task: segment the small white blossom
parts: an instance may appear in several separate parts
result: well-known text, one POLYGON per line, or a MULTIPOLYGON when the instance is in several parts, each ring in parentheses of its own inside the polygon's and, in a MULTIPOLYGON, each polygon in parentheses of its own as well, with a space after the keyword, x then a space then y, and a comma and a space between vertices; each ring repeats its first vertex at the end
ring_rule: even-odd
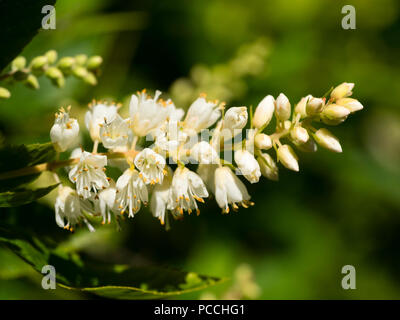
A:
POLYGON ((278 168, 275 162, 270 155, 266 153, 262 153, 257 159, 258 163, 259 163, 261 172, 263 176, 271 180, 276 181, 279 179, 279 173, 278 168))
POLYGON ((154 187, 150 204, 150 209, 154 217, 158 218, 163 226, 166 219, 166 213, 170 195, 171 191, 172 177, 173 173, 170 167, 166 166, 167 173, 162 183, 163 184, 158 184, 154 187))
POLYGON ((104 122, 101 126, 100 131, 100 135, 101 141, 104 147, 108 149, 114 149, 119 147, 123 147, 127 145, 129 136, 129 126, 126 120, 122 119, 117 113, 115 117, 111 122, 104 122))
POLYGON ((192 103, 187 112, 186 117, 184 121, 185 125, 185 130, 190 134, 196 133, 211 126, 218 120, 221 115, 221 111, 220 111, 216 102, 206 101, 205 97, 199 97, 192 103))
POLYGON ((275 110, 276 117, 281 121, 285 121, 289 119, 291 114, 291 105, 287 97, 282 93, 277 97, 277 98, 275 102, 276 107, 275 110))
POLYGON ((103 155, 92 154, 88 152, 84 151, 81 156, 79 163, 72 168, 69 173, 69 179, 74 183, 76 183, 77 194, 86 199, 91 196, 91 190, 95 193, 100 190, 109 186, 109 183, 106 175, 104 172, 105 168, 104 168, 107 164, 107 157, 103 155))
POLYGON ((323 100, 325 99, 312 97, 308 102, 306 106, 306 111, 307 115, 311 115, 309 116, 315 115, 321 112, 325 104, 325 101, 323 100))
POLYGON ((336 100, 339 99, 347 97, 352 95, 352 90, 354 87, 354 83, 343 83, 338 86, 334 88, 330 95, 332 99, 336 100))
POLYGON ((89 214, 91 210, 89 201, 80 199, 75 191, 71 188, 67 186, 61 186, 58 191, 58 195, 56 199, 55 206, 55 214, 56 222, 59 227, 73 231, 75 227, 75 225, 82 221, 85 223, 91 232, 95 231, 93 227, 86 218, 82 212, 82 210, 86 210, 89 214))
POLYGON ((350 113, 349 109, 346 108, 346 107, 335 104, 331 104, 327 106, 326 107, 322 112, 323 116, 330 120, 345 120, 350 113))
POLYGON ((113 180, 110 180, 110 184, 108 188, 99 191, 98 196, 97 202, 95 202, 99 209, 102 217, 103 218, 102 223, 103 224, 107 223, 110 224, 111 222, 111 216, 119 214, 118 207, 116 203, 116 197, 117 191, 115 183, 113 180))
POLYGON ((154 98, 148 96, 144 90, 136 95, 132 95, 130 103, 129 109, 131 120, 131 126, 134 134, 140 137, 145 136, 163 124, 171 112, 171 109, 168 108, 168 105, 172 104, 172 100, 165 101, 159 98, 161 91, 156 91, 154 98))
POLYGON ((139 176, 141 177, 146 184, 153 184, 162 183, 165 174, 164 169, 166 164, 166 160, 160 155, 154 152, 151 148, 146 148, 140 152, 136 157, 134 161, 135 166, 137 167, 140 172, 139 176))
POLYGON ((189 215, 194 209, 199 215, 200 211, 196 201, 204 202, 203 198, 208 197, 208 193, 203 181, 197 174, 191 171, 185 167, 178 167, 175 171, 172 181, 171 191, 169 199, 168 208, 174 212, 179 215, 183 215, 183 211, 188 211, 189 215))
POLYGON ((275 100, 273 96, 269 95, 268 95, 259 103, 256 109, 253 117, 252 122, 255 128, 260 128, 264 126, 267 126, 271 120, 275 109, 275 100))
POLYGON ((239 150, 235 152, 234 158, 241 172, 244 176, 249 182, 254 183, 258 182, 261 175, 260 168, 258 162, 250 152, 246 150, 239 150))
POLYGON ((272 146, 272 141, 269 135, 264 134, 262 133, 258 133, 260 134, 256 134, 254 140, 255 145, 257 148, 267 150, 271 148, 272 146))
POLYGON ((302 144, 307 142, 309 138, 309 135, 306 129, 300 126, 296 126, 290 131, 290 135, 294 142, 298 144, 302 144))
POLYGON ((224 128, 231 129, 231 130, 238 129, 242 129, 246 126, 248 118, 248 116, 247 107, 232 107, 227 110, 224 116, 224 128))
POLYGON ((342 98, 338 100, 337 99, 336 104, 342 106, 346 108, 352 113, 363 109, 363 105, 357 100, 352 98, 342 98))
POLYGON ((241 180, 227 167, 220 167, 215 170, 215 197, 218 204, 220 208, 222 208, 224 213, 229 213, 229 205, 231 205, 234 209, 238 208, 237 204, 240 204, 245 207, 252 203, 248 201, 250 197, 245 186, 241 180))
POLYGON ((341 153, 342 149, 339 140, 328 130, 324 128, 321 128, 315 132, 314 138, 319 145, 329 150, 334 152, 341 153))
POLYGON ((219 157, 218 153, 216 151, 209 143, 205 141, 203 141, 196 143, 191 149, 191 157, 199 163, 202 164, 218 164, 220 160, 219 157))
POLYGON ((118 106, 113 104, 109 105, 102 103, 100 103, 93 106, 90 106, 91 110, 87 111, 85 115, 85 124, 90 134, 92 140, 95 141, 95 140, 100 141, 100 128, 101 124, 105 122, 108 123, 112 122, 117 114, 118 106))
POLYGON ((124 214, 128 208, 129 213, 129 217, 133 217, 140 209, 142 201, 146 205, 148 201, 148 191, 143 179, 139 176, 139 172, 132 167, 126 170, 118 179, 116 183, 117 191, 118 189, 116 200, 119 209, 121 214, 124 214))
POLYGON ((69 112, 70 108, 66 111, 62 108, 60 108, 60 112, 55 114, 55 122, 50 131, 50 136, 56 150, 60 152, 63 152, 76 143, 79 133, 79 125, 77 120, 69 117, 69 112))
POLYGON ((299 171, 298 158, 294 151, 293 150, 289 145, 283 145, 278 148, 278 150, 277 155, 280 162, 288 169, 295 171, 299 171))
POLYGON ((301 118, 303 118, 307 117, 306 108, 307 102, 311 100, 313 97, 312 95, 308 95, 305 97, 301 98, 301 99, 297 104, 295 107, 294 111, 296 114, 300 114, 301 118))

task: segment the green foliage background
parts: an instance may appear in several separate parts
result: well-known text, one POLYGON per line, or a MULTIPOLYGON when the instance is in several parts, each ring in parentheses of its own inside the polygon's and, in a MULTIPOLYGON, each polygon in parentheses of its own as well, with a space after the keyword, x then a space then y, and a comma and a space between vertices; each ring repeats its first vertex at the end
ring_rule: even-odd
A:
MULTIPOLYGON (((252 267, 263 299, 400 298, 400 253, 398 246, 400 239, 400 85, 399 67, 400 3, 395 0, 356 0, 350 1, 290 0, 218 0, 184 1, 61 0, 56 4, 57 30, 42 30, 22 52, 28 59, 55 48, 61 56, 83 53, 103 56, 104 63, 98 86, 90 87, 72 79, 62 91, 43 80, 40 91, 30 91, 22 86, 11 87, 12 97, 0 103, 0 140, 15 144, 46 142, 56 108, 72 104, 74 116, 82 118, 91 98, 115 100, 126 103, 131 93, 142 88, 159 89, 183 100, 190 81, 197 84, 210 78, 228 90, 229 105, 255 105, 267 94, 285 93, 294 104, 305 94, 322 95, 332 86, 344 81, 357 83, 353 94, 365 105, 364 110, 352 116, 342 125, 332 129, 342 142, 343 154, 333 154, 321 149, 315 154, 300 154, 300 174, 281 170, 279 183, 264 181, 248 187, 256 206, 223 216, 218 207, 210 202, 199 217, 191 216, 174 223, 170 231, 165 231, 147 210, 143 210, 133 219, 123 223, 121 232, 115 232, 115 226, 102 227, 93 235, 81 230, 72 235, 56 227, 51 201, 52 193, 39 203, 11 209, 1 208, 0 221, 28 232, 32 231, 56 243, 72 256, 77 252, 89 257, 120 264, 167 266, 222 278, 231 277, 239 264, 246 263, 252 267), (262 42, 264 64, 243 63, 254 71, 240 78, 239 84, 231 84, 232 67, 229 63, 245 45, 262 42), (353 264, 357 271, 357 290, 343 290, 340 285, 342 265, 353 264), (357 30, 341 29, 341 7, 350 3, 356 8, 357 30)), ((6 249, 0 249, 0 299, 38 298, 92 298, 92 294, 62 289, 46 291, 40 287, 41 277, 29 266, 6 249)), ((206 289, 219 295, 232 285, 228 282, 206 289)), ((181 296, 187 298, 198 298, 200 293, 196 292, 181 296)), ((12 22, 20 25, 23 19, 12 22)))

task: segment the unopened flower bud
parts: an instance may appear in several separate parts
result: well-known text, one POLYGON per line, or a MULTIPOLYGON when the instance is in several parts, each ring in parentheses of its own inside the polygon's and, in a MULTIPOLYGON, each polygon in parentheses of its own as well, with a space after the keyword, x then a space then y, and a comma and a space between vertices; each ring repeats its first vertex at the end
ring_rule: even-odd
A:
POLYGON ((39 57, 35 57, 31 62, 31 66, 32 70, 42 70, 44 67, 48 62, 48 60, 46 56, 37 56, 39 57))
POLYGON ((346 108, 352 113, 363 109, 363 105, 357 100, 352 98, 343 98, 336 101, 336 104, 342 106, 346 108))
POLYGON ((295 107, 294 113, 302 115, 301 116, 301 118, 305 118, 307 116, 306 109, 307 102, 312 98, 312 95, 307 95, 309 96, 304 97, 299 101, 295 107))
POLYGON ((75 60, 78 65, 82 66, 86 63, 88 59, 86 55, 84 54, 80 54, 76 56, 75 55, 75 60))
POLYGON ((220 161, 219 156, 215 149, 207 142, 206 141, 202 141, 200 142, 195 144, 192 148, 190 152, 191 157, 200 164, 218 164, 220 161))
POLYGON ((99 68, 103 61, 102 57, 100 56, 93 56, 89 58, 87 62, 87 68, 90 70, 94 70, 99 68))
POLYGON ((60 59, 57 65, 61 70, 70 70, 73 66, 75 63, 75 59, 72 57, 64 57, 60 59))
POLYGON ((58 68, 54 67, 50 67, 46 70, 45 74, 47 77, 53 80, 64 77, 63 76, 63 74, 58 68))
POLYGON ((24 68, 25 68, 26 64, 26 58, 22 56, 19 56, 13 60, 11 64, 11 69, 14 70, 20 70, 24 68))
POLYGON ((257 148, 267 150, 271 148, 272 146, 272 141, 269 135, 267 135, 262 133, 255 135, 255 139, 254 141, 257 148))
POLYGON ((315 132, 314 137, 316 141, 320 146, 325 148, 331 151, 340 153, 342 150, 341 146, 338 139, 328 130, 324 128, 321 128, 315 132))
POLYGON ((293 149, 288 145, 283 145, 278 148, 277 155, 280 162, 288 169, 295 171, 299 171, 298 158, 293 149))
POLYGON ((306 107, 306 111, 307 115, 311 115, 309 116, 315 115, 321 112, 323 108, 324 104, 324 100, 320 98, 311 98, 307 104, 306 107))
POLYGON ((316 152, 317 150, 317 145, 313 139, 308 139, 306 143, 298 143, 294 141, 293 143, 294 143, 297 149, 303 152, 316 152))
POLYGON ((296 143, 301 144, 305 143, 308 141, 309 137, 308 133, 306 129, 300 126, 296 126, 290 131, 290 135, 291 137, 296 143))
POLYGON ((263 176, 269 179, 274 181, 278 181, 279 177, 279 172, 276 163, 269 154, 265 153, 263 153, 257 158, 258 164, 259 162, 261 172, 263 176))
POLYGON ((235 161, 239 168, 241 172, 248 181, 252 183, 255 183, 259 181, 259 177, 261 176, 260 167, 258 163, 254 157, 249 151, 245 150, 238 150, 237 152, 236 150, 234 157, 235 161))
POLYGON ((48 50, 50 51, 46 52, 45 56, 47 57, 49 65, 50 64, 56 63, 54 62, 56 61, 58 56, 56 51, 54 50, 48 50))
POLYGON ((335 100, 347 97, 352 95, 352 90, 354 87, 354 83, 343 83, 341 84, 332 90, 330 97, 335 100))
POLYGON ((0 99, 6 99, 10 98, 11 94, 9 90, 5 88, 1 87, 0 88, 0 99))
POLYGON ((289 119, 291 114, 291 105, 287 97, 282 93, 277 97, 275 104, 276 104, 276 106, 275 113, 277 118, 281 121, 284 121, 289 119))
POLYGON ((91 72, 88 72, 86 76, 85 76, 83 80, 90 85, 95 86, 97 83, 97 79, 95 75, 91 72))
POLYGON ((270 95, 268 95, 259 103, 255 111, 252 121, 253 126, 257 128, 260 128, 268 125, 272 118, 275 107, 275 102, 274 98, 270 95))
POLYGON ((88 72, 86 68, 79 66, 75 66, 72 70, 73 75, 77 77, 78 78, 84 79, 87 76, 88 72))
POLYGON ((247 107, 232 107, 227 110, 224 117, 224 127, 230 129, 242 129, 246 126, 248 118, 247 107))
POLYGON ((26 86, 27 86, 32 89, 39 89, 40 87, 38 80, 34 75, 30 74, 27 78, 25 82, 26 86))
POLYGON ((324 117, 327 117, 328 119, 335 120, 344 120, 350 113, 350 111, 346 108, 342 106, 340 106, 336 104, 332 104, 330 105, 329 105, 324 109, 322 113, 324 117))

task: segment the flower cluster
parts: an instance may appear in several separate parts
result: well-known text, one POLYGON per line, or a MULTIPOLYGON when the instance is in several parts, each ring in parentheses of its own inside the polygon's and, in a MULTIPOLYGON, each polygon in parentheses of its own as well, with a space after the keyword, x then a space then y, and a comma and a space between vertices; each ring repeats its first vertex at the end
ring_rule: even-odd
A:
MULTIPOLYGON (((212 193, 223 213, 252 205, 248 191, 240 176, 252 183, 258 183, 261 176, 278 181, 278 161, 289 170, 299 171, 298 157, 293 149, 305 152, 316 152, 317 145, 335 152, 342 152, 340 141, 321 124, 336 125, 342 123, 350 114, 364 108, 358 100, 350 98, 354 84, 344 83, 327 93, 325 97, 319 98, 309 95, 303 98, 292 108, 290 101, 283 93, 276 98, 267 95, 249 115, 247 107, 232 107, 227 109, 224 103, 207 100, 203 93, 192 103, 185 114, 184 110, 175 107, 173 101, 160 98, 161 92, 157 91, 152 97, 145 90, 132 95, 129 107, 129 117, 125 119, 118 113, 120 105, 95 102, 90 105, 85 117, 85 125, 94 143, 92 153, 79 148, 73 150, 68 167, 68 177, 74 187, 60 185, 55 207, 57 225, 72 231, 79 222, 85 222, 91 230, 95 230, 89 221, 92 216, 102 216, 102 223, 110 223, 114 217, 117 221, 125 214, 132 219, 143 205, 150 204, 151 213, 163 223, 168 223, 168 216, 178 219, 192 212, 200 213, 200 205, 212 193), (122 172, 115 181, 106 175, 107 166, 118 167, 122 172), (100 143, 108 152, 99 153, 98 148, 100 143)), ((57 151, 64 152, 74 145, 79 134, 79 123, 69 116, 70 108, 60 108, 50 134, 57 151)))

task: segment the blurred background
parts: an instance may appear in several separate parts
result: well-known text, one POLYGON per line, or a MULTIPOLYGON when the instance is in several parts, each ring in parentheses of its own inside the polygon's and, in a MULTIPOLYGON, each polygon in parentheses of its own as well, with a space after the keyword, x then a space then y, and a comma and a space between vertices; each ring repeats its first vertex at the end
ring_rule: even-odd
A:
MULTIPOLYGON (((81 229, 72 235, 56 226, 52 207, 53 193, 38 204, 33 204, 4 212, 4 216, 27 228, 40 224, 39 232, 58 240, 69 250, 80 250, 104 259, 142 261, 230 279, 223 284, 182 298, 298 299, 396 299, 400 297, 400 122, 400 3, 396 0, 323 1, 319 0, 218 0, 184 1, 68 0, 56 4, 57 30, 43 30, 21 53, 29 59, 55 48, 61 57, 83 53, 103 56, 104 62, 98 86, 92 87, 68 78, 65 89, 57 89, 46 79, 40 79, 41 90, 32 91, 20 85, 11 88, 12 98, 0 104, 0 138, 10 143, 49 142, 49 132, 56 108, 72 104, 72 115, 82 118, 92 98, 120 101, 126 109, 130 94, 145 87, 150 91, 160 89, 175 100, 177 105, 184 108, 200 92, 207 92, 209 97, 227 101, 229 106, 256 105, 267 94, 285 93, 294 105, 304 95, 321 96, 332 86, 345 82, 355 82, 354 97, 360 100, 365 108, 331 131, 342 141, 343 154, 335 154, 320 149, 316 154, 300 154, 300 173, 281 169, 279 182, 266 181, 248 187, 256 206, 226 215, 211 200, 198 217, 192 215, 174 223, 168 232, 146 210, 142 210, 134 219, 123 223, 121 233, 113 225, 100 228, 93 235, 81 229), (345 265, 354 265, 357 273, 357 290, 343 290, 341 269, 345 265), (341 9, 346 3, 356 7, 356 30, 343 30, 341 9)), ((11 252, 0 249, 0 299, 45 298, 93 298, 66 290, 45 291, 40 288, 41 277, 11 252)))

